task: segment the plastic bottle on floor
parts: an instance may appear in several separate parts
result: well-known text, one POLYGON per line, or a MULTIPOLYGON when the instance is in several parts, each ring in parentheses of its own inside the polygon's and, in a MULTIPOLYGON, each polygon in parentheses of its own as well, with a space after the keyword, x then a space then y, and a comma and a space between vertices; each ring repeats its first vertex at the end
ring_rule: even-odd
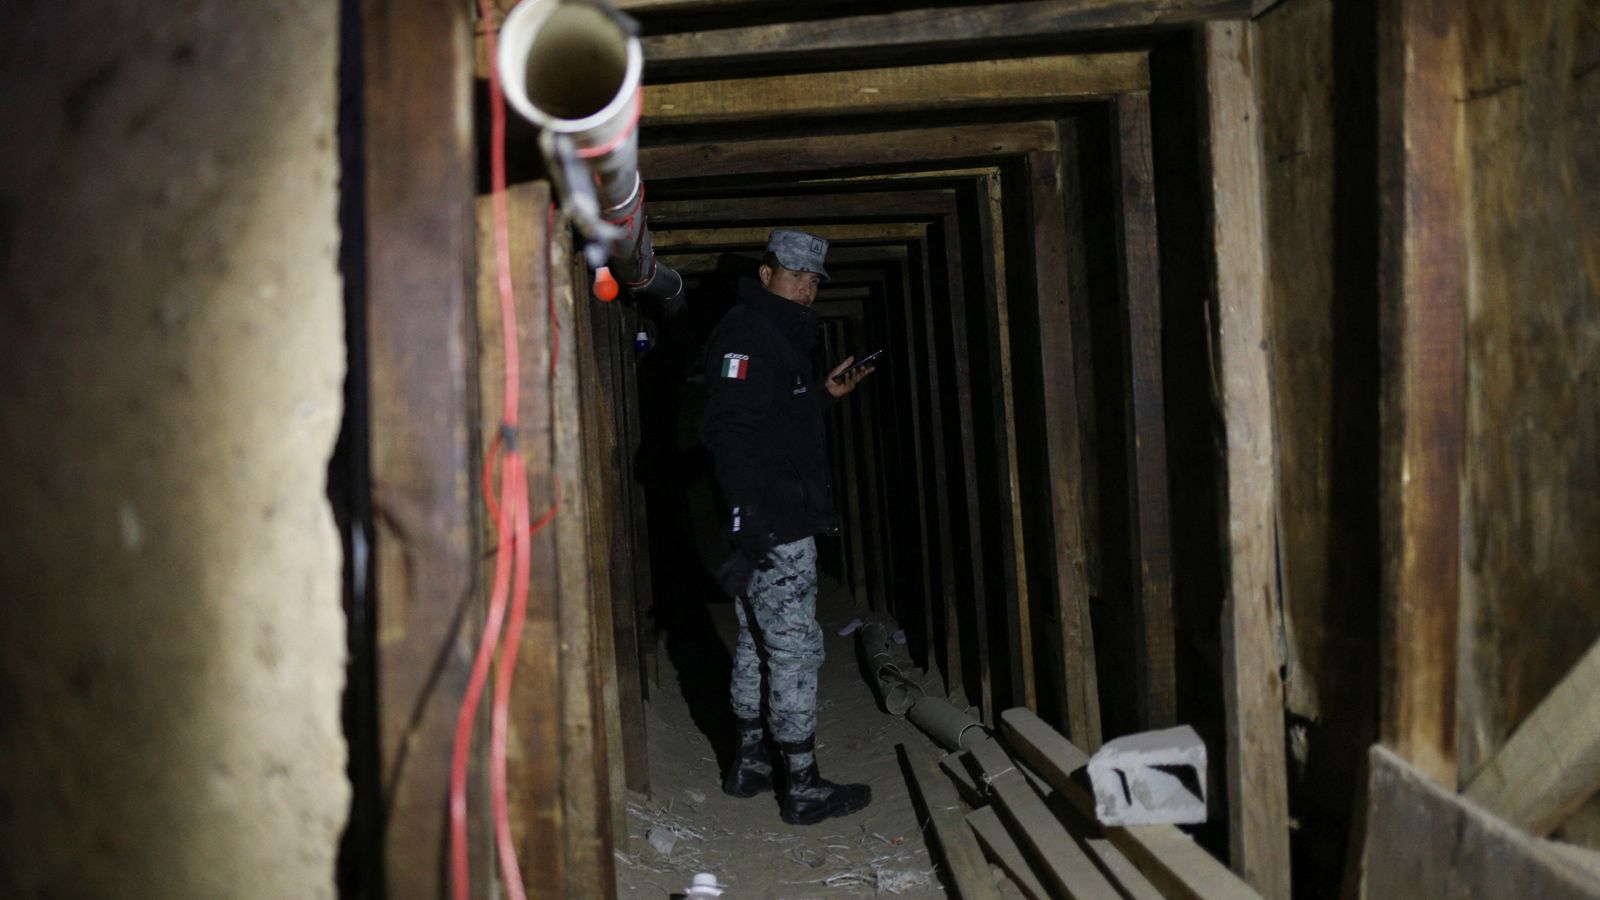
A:
POLYGON ((685 900, 701 900, 701 898, 718 898, 724 894, 722 886, 718 884, 716 876, 711 873, 699 873, 694 876, 691 886, 686 889, 685 900))

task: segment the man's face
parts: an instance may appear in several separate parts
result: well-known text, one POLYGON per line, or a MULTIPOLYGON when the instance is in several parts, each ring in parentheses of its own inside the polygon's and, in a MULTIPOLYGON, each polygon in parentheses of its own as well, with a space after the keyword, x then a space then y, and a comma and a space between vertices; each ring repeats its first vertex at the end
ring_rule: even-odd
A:
POLYGON ((809 307, 815 299, 821 277, 816 273, 792 270, 779 266, 761 265, 759 272, 762 286, 773 294, 809 307))

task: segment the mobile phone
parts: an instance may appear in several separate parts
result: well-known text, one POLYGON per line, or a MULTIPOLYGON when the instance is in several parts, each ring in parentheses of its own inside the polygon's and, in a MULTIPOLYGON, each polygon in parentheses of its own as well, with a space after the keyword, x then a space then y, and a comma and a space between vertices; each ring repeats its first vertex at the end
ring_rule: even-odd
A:
POLYGON ((871 366, 884 354, 885 349, 880 349, 856 361, 849 367, 833 378, 836 383, 843 384, 849 375, 864 367, 871 366))

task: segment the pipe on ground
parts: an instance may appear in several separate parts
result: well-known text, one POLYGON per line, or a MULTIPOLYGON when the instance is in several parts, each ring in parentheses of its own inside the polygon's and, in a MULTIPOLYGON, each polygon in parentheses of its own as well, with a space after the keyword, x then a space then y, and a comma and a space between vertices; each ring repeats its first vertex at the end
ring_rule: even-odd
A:
POLYGON ((941 698, 928 695, 921 686, 904 675, 889 653, 888 630, 881 623, 870 623, 859 629, 858 639, 872 676, 870 683, 883 709, 891 714, 904 716, 945 748, 952 751, 965 750, 974 742, 990 737, 980 722, 941 698))
POLYGON ((565 208, 593 244, 603 248, 604 259, 588 259, 596 269, 608 259, 615 274, 635 297, 659 300, 670 315, 682 306, 683 281, 678 272, 656 260, 644 213, 644 186, 638 167, 638 126, 642 103, 643 54, 634 23, 622 13, 586 0, 523 0, 507 15, 501 27, 496 63, 508 104, 541 129, 541 146, 565 208))

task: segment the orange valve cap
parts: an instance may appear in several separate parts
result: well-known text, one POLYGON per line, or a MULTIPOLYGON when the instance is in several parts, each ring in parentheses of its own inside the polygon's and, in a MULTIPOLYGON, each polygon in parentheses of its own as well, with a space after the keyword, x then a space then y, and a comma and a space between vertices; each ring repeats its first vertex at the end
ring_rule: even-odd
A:
POLYGON ((608 302, 615 300, 619 293, 619 285, 607 266, 603 266, 596 270, 593 288, 594 295, 601 300, 608 302))

